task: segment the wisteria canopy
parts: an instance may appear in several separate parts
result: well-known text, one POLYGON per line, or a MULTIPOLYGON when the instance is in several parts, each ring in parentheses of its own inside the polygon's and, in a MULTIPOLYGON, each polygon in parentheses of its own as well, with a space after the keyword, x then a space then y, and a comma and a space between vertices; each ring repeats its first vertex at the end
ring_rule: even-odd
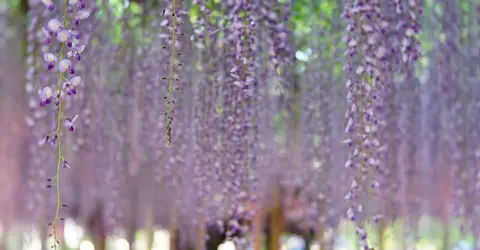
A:
POLYGON ((123 250, 108 243, 112 237, 124 237, 129 250, 164 250, 156 242, 159 229, 168 234, 169 250, 216 250, 227 242, 237 249, 270 250, 296 249, 285 245, 282 235, 291 234, 301 236, 307 249, 392 250, 423 249, 417 244, 428 237, 432 249, 480 249, 480 0, 4 0, 0 5, 0 250, 79 249, 66 243, 69 235, 67 224, 73 221, 84 230, 85 239, 97 250, 123 250), (32 232, 38 232, 39 248, 25 248, 32 240, 32 232), (471 248, 457 248, 460 241, 471 248))

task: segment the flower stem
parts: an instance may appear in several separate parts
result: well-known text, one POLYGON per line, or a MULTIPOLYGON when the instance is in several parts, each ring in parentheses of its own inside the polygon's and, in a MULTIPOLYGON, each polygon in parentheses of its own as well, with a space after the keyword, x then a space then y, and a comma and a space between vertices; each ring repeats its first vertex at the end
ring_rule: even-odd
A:
MULTIPOLYGON (((59 100, 57 120, 57 126, 56 130, 57 138, 57 151, 58 156, 57 161, 57 166, 55 178, 57 190, 57 202, 55 216, 53 223, 52 222, 54 244, 53 242, 54 249, 57 249, 57 223, 59 219, 59 211, 62 205, 61 199, 60 186, 60 167, 62 163, 62 158, 63 158, 62 154, 61 143, 61 122, 63 111, 63 105, 61 95, 63 72, 60 71, 59 75, 58 88, 58 95, 59 100)), ((60 55, 60 61, 63 60, 65 49, 66 41, 62 45, 60 55)), ((63 18, 63 27, 65 27, 67 18, 67 8, 65 7, 63 18)), ((66 7, 68 4, 68 0, 66 0, 66 7)))

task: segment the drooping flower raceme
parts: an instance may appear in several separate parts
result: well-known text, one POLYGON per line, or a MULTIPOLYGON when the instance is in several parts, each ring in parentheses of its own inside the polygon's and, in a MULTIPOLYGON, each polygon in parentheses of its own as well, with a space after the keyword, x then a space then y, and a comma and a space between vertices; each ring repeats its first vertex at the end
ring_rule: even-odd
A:
MULTIPOLYGON (((76 72, 72 61, 66 58, 73 56, 75 60, 80 60, 79 54, 84 50, 85 46, 80 44, 79 37, 80 32, 78 28, 80 21, 88 18, 90 14, 90 10, 85 9, 86 5, 84 0, 66 1, 65 3, 63 15, 60 19, 54 18, 48 21, 46 27, 42 27, 42 31, 45 36, 45 44, 51 44, 57 41, 61 48, 59 52, 54 50, 56 46, 52 46, 52 51, 44 54, 43 58, 49 71, 58 70, 58 83, 54 91, 51 86, 46 86, 40 92, 40 107, 50 104, 53 99, 57 109, 57 125, 56 130, 43 138, 38 144, 43 145, 49 143, 57 146, 57 167, 55 177, 49 178, 49 183, 46 187, 55 187, 57 190, 57 202, 54 221, 49 224, 53 230, 52 234, 54 240, 52 248, 56 249, 59 243, 57 239, 57 224, 59 220, 63 220, 60 216, 60 209, 68 207, 61 202, 60 183, 60 168, 70 168, 70 164, 63 156, 61 144, 62 133, 64 128, 68 131, 74 131, 74 123, 78 118, 78 114, 71 118, 64 113, 64 99, 68 96, 75 95, 82 81, 81 76, 74 76, 76 72), (68 78, 70 74, 71 78, 68 78)), ((50 0, 44 0, 43 2, 47 7, 51 11, 55 9, 55 4, 50 0)))
POLYGON ((348 108, 346 113, 347 123, 345 130, 349 137, 345 142, 353 148, 344 167, 355 169, 357 173, 351 184, 351 188, 344 198, 351 204, 347 211, 347 217, 357 224, 357 233, 360 238, 360 244, 363 249, 369 249, 367 242, 367 234, 360 222, 366 218, 367 209, 372 209, 366 206, 365 200, 371 198, 372 193, 378 193, 379 184, 378 180, 374 180, 374 170, 379 168, 379 160, 376 152, 380 144, 377 138, 378 123, 377 106, 380 102, 379 97, 379 92, 382 88, 383 80, 382 72, 385 68, 384 63, 386 53, 382 43, 383 30, 390 24, 382 19, 378 1, 367 2, 363 1, 349 1, 345 6, 343 16, 348 20, 346 42, 348 46, 346 53, 348 63, 343 67, 347 73, 347 79, 346 83, 348 108))
POLYGON ((178 60, 176 64, 176 56, 180 56, 181 52, 177 50, 178 40, 180 35, 186 35, 180 31, 180 25, 184 23, 181 20, 181 15, 187 14, 187 12, 180 9, 181 5, 184 2, 181 0, 173 0, 171 5, 171 9, 163 11, 163 15, 168 14, 171 18, 164 20, 168 23, 167 25, 170 32, 167 42, 167 45, 163 47, 170 50, 170 61, 168 66, 169 72, 169 76, 164 78, 166 81, 168 78, 169 83, 167 91, 168 95, 164 98, 167 99, 167 109, 165 115, 167 120, 166 125, 166 129, 167 145, 170 146, 172 142, 172 127, 174 111, 173 110, 173 106, 175 103, 173 96, 173 91, 179 89, 174 86, 174 83, 181 80, 175 76, 175 66, 179 66, 178 60))

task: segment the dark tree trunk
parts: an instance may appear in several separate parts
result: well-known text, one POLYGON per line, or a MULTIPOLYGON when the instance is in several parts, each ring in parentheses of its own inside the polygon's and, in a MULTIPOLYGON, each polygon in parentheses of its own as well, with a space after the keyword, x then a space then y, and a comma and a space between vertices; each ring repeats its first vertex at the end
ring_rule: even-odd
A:
POLYGON ((103 206, 104 205, 99 202, 97 202, 96 209, 95 208, 93 212, 89 217, 87 222, 87 226, 88 232, 92 233, 93 239, 93 243, 96 250, 105 250, 106 248, 106 236, 105 224, 103 218, 103 206))

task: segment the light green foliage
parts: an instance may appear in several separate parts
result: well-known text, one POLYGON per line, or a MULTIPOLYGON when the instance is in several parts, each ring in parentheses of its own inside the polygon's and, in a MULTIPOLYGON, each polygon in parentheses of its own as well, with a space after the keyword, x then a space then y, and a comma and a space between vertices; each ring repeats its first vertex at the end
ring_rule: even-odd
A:
POLYGON ((195 23, 198 18, 198 17, 200 14, 200 7, 197 5, 192 5, 189 11, 190 22, 193 23, 195 23))
POLYGON ((274 117, 274 124, 276 133, 282 135, 285 133, 285 124, 283 121, 284 119, 287 115, 286 111, 285 111, 277 113, 274 117))
MULTIPOLYGON (((7 5, 10 10, 18 10, 20 8, 20 4, 21 0, 6 0, 7 5)), ((0 3, 0 5, 3 5, 3 3, 0 3)))

